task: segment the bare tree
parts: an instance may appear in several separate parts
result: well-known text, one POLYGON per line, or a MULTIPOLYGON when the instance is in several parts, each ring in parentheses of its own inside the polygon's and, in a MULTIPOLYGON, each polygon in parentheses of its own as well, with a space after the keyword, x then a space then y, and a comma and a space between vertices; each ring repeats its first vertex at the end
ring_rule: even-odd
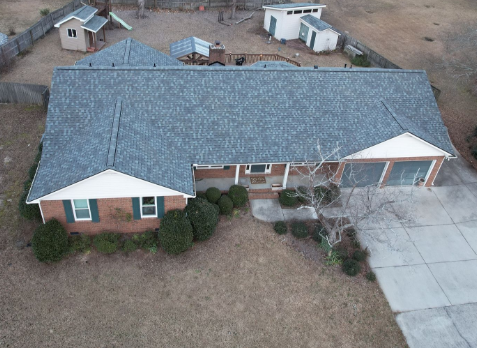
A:
POLYGON ((231 19, 235 19, 236 17, 235 11, 236 13, 237 0, 233 0, 232 2, 231 9, 231 14, 229 18, 231 19))
POLYGON ((137 2, 138 8, 137 13, 137 17, 142 19, 145 18, 145 13, 144 15, 145 9, 145 0, 138 0, 137 2))
MULTIPOLYGON (((362 173, 360 168, 353 168, 355 158, 342 159, 339 155, 339 147, 326 154, 322 153, 322 149, 318 141, 318 161, 308 162, 298 165, 292 165, 290 169, 296 171, 303 186, 296 186, 294 195, 304 202, 303 208, 312 208, 327 231, 322 234, 330 249, 341 242, 343 232, 353 227, 364 233, 363 229, 372 225, 374 230, 390 230, 399 223, 412 221, 412 209, 414 185, 406 187, 398 186, 382 188, 379 183, 366 184, 365 173, 362 173), (344 174, 350 187, 342 189, 337 188, 339 171, 347 162, 351 166, 351 170, 344 174), (335 161, 338 157, 338 161, 331 164, 330 160, 335 161)), ((417 182, 416 175, 413 182, 417 182)))

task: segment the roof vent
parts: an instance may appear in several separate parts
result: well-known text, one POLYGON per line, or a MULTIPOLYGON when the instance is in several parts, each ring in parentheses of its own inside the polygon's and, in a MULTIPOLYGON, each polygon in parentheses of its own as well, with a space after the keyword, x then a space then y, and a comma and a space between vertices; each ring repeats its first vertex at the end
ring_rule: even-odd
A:
POLYGON ((156 67, 156 63, 155 62, 153 66, 156 67))
POLYGON ((112 67, 115 67, 114 61, 112 64, 112 67))
POLYGON ((92 63, 90 61, 89 66, 90 67, 92 67, 92 63))
POLYGON ((314 65, 314 68, 315 70, 319 68, 319 66, 318 65, 314 65))
POLYGON ((345 68, 347 68, 347 64, 345 62, 344 67, 345 68))

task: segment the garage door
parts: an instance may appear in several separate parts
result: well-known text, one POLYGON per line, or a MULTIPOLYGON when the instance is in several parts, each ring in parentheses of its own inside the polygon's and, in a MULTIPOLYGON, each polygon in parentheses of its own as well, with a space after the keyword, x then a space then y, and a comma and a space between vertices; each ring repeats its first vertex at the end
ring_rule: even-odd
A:
POLYGON ((393 166, 389 177, 385 185, 391 186, 404 185, 411 185, 415 183, 414 180, 418 181, 421 177, 425 179, 430 168, 432 164, 432 161, 405 161, 401 162, 395 162, 393 166))
POLYGON ((344 169, 341 186, 344 187, 362 187, 371 185, 379 183, 381 179, 384 170, 386 166, 386 162, 379 162, 375 163, 347 163, 344 169))

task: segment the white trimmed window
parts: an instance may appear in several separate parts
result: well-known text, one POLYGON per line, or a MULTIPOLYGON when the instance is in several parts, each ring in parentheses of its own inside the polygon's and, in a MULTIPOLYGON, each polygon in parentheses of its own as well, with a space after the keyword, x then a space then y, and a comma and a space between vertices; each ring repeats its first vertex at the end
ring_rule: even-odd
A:
POLYGON ((271 172, 271 170, 272 164, 247 164, 245 169, 245 173, 248 174, 270 174, 271 172))
POLYGON ((90 202, 86 199, 75 199, 77 200, 72 200, 73 209, 75 217, 75 220, 91 220, 91 213, 89 203, 90 202))
POLYGON ((141 205, 141 217, 145 218, 150 217, 157 217, 156 198, 157 197, 152 196, 150 197, 143 197, 140 199, 141 205))
POLYGON ((225 167, 222 165, 197 165, 196 168, 199 169, 222 169, 225 167))
POLYGON ((73 38, 77 38, 77 33, 76 29, 67 29, 67 33, 68 37, 73 38))

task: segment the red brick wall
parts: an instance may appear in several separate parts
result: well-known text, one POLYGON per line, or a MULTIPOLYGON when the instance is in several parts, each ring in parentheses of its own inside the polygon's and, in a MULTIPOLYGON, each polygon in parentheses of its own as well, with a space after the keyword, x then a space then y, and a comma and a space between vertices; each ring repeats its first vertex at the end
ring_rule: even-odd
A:
POLYGON ((241 165, 240 168, 239 176, 241 177, 260 176, 277 176, 284 175, 285 171, 285 164, 272 164, 271 171, 271 173, 267 174, 256 173, 246 174, 245 173, 246 165, 241 165))
POLYGON ((227 170, 223 169, 196 169, 194 173, 196 179, 213 178, 234 178, 235 176, 236 170, 236 166, 230 166, 230 169, 227 170))
MULTIPOLYGON (((67 223, 62 201, 41 201, 41 207, 45 221, 55 218, 66 228, 67 232, 81 232, 89 234, 95 234, 106 231, 123 233, 138 232, 142 232, 151 229, 159 228, 160 223, 160 219, 154 218, 144 218, 140 220, 133 220, 132 198, 115 198, 113 199, 98 199, 97 202, 100 222, 96 223, 89 221, 77 221, 73 223, 67 223), (117 208, 122 209, 118 215, 117 208), (126 222, 128 215, 131 220, 126 222)), ((164 198, 165 212, 175 209, 184 209, 186 205, 186 199, 181 196, 170 196, 164 198)))

